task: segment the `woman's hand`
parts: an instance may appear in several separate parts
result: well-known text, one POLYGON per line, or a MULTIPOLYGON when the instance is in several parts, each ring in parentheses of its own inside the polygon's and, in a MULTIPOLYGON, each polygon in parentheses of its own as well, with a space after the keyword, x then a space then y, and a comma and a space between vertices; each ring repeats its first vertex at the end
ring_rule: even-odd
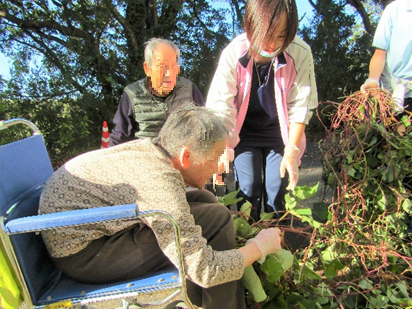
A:
POLYGON ((282 159, 280 167, 280 174, 281 178, 284 178, 287 170, 289 175, 289 183, 287 188, 285 189, 290 190, 294 190, 298 182, 299 177, 298 158, 300 151, 296 145, 292 145, 288 144, 285 148, 284 153, 283 159, 282 159))

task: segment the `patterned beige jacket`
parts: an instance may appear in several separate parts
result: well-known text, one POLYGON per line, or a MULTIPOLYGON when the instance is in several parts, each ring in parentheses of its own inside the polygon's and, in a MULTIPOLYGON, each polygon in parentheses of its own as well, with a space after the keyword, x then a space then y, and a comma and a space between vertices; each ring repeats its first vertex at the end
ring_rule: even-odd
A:
MULTIPOLYGON (((238 250, 214 251, 202 236, 200 227, 195 224, 186 198, 184 181, 179 171, 173 167, 170 157, 165 151, 148 140, 135 140, 115 147, 89 152, 74 158, 56 171, 46 183, 40 199, 40 214, 51 213, 77 209, 136 203, 141 211, 156 209, 167 211, 175 217, 181 228, 184 262, 190 280, 204 288, 240 279, 243 274, 243 258, 238 250)), ((70 227, 45 231, 42 235, 51 256, 58 258, 74 254, 83 249, 94 240, 106 235, 110 236, 137 223, 137 219, 130 221, 91 224, 80 227, 70 227)), ((152 218, 144 221, 155 233, 160 247, 166 256, 176 265, 176 255, 172 245, 174 240, 173 228, 161 218, 152 218)))

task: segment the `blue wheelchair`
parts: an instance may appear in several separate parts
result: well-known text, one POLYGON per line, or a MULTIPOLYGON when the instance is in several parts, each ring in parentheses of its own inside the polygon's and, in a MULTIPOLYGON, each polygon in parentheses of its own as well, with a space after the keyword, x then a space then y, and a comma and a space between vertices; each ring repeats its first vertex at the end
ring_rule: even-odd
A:
POLYGON ((93 303, 102 302, 97 308, 127 308, 131 307, 168 308, 173 304, 180 302, 182 307, 195 308, 188 298, 186 287, 185 273, 180 244, 180 234, 179 227, 173 217, 164 212, 156 211, 140 212, 136 204, 114 206, 42 215, 38 215, 38 204, 43 185, 53 172, 53 170, 42 135, 34 124, 24 119, 17 118, 0 122, 0 131, 16 124, 28 125, 33 131, 32 136, 4 145, 0 147, 0 217, 1 223, 0 236, 1 244, 15 276, 23 298, 24 308, 86 308, 93 303), (76 281, 68 277, 55 267, 49 256, 40 234, 42 230, 59 227, 146 216, 160 216, 169 220, 175 229, 176 248, 179 263, 177 268, 173 267, 146 276, 112 284, 87 284, 76 281), (105 303, 115 304, 108 307, 105 303))

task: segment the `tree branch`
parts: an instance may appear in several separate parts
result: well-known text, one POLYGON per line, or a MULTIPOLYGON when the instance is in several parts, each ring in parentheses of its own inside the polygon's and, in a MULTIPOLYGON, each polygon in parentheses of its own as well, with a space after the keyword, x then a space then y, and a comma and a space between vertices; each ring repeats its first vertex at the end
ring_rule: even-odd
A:
POLYGON ((232 0, 231 2, 235 9, 237 19, 241 28, 244 24, 243 20, 243 16, 240 8, 239 1, 237 0, 232 0))
POLYGON ((74 37, 82 38, 89 41, 92 37, 88 32, 75 28, 71 27, 66 27, 59 24, 53 21, 34 21, 21 19, 16 17, 12 15, 7 12, 0 10, 0 17, 9 21, 21 28, 24 29, 40 30, 45 28, 50 30, 51 29, 59 31, 63 35, 68 35, 74 37))
POLYGON ((147 10, 147 19, 146 17, 147 23, 149 28, 154 28, 158 27, 157 5, 157 1, 155 0, 146 0, 145 3, 147 10))
POLYGON ((374 34, 376 29, 375 28, 371 23, 369 16, 363 4, 360 0, 347 0, 347 3, 355 8, 361 16, 365 29, 368 33, 373 35, 374 34))
POLYGON ((79 91, 76 88, 75 90, 64 92, 55 93, 50 95, 40 96, 27 96, 23 95, 22 97, 27 97, 25 98, 29 99, 33 98, 38 100, 41 102, 43 102, 60 97, 63 97, 74 94, 75 93, 79 91))
POLYGON ((61 3, 55 0, 50 0, 51 2, 54 6, 62 8, 62 12, 61 16, 64 21, 66 22, 69 27, 74 28, 71 22, 70 18, 70 14, 67 14, 65 13, 70 11, 67 6, 67 2, 61 3))
POLYGON ((133 47, 134 52, 139 55, 139 44, 132 28, 128 22, 119 12, 113 5, 111 1, 104 1, 107 6, 109 10, 116 19, 123 27, 129 36, 133 47))
POLYGON ((50 9, 49 11, 47 4, 44 1, 40 1, 40 2, 36 0, 33 0, 33 2, 37 4, 40 7, 46 12, 47 12, 50 17, 51 15, 50 9))
POLYGON ((312 0, 308 0, 308 1, 312 7, 316 10, 317 10, 317 6, 312 0))
POLYGON ((160 19, 161 20, 163 29, 169 32, 169 36, 171 32, 175 29, 176 25, 176 18, 183 4, 183 0, 169 0, 167 1, 163 1, 162 9, 162 13, 160 19))
POLYGON ((192 8, 194 16, 195 16, 198 21, 200 25, 205 31, 213 34, 219 37, 223 40, 223 42, 228 40, 226 36, 220 33, 213 32, 213 31, 209 29, 205 23, 201 20, 197 12, 197 10, 195 6, 192 7, 192 8))
MULTIPOLYGON (((38 46, 34 45, 30 45, 33 48, 39 51, 50 61, 57 67, 64 76, 69 76, 66 69, 55 53, 41 40, 32 35, 32 33, 28 31, 24 31, 32 40, 38 44, 38 46), (42 49, 38 48, 40 46, 42 49)), ((70 76, 71 83, 80 93, 84 93, 85 92, 85 88, 79 84, 70 76)), ((28 45, 28 44, 21 42, 20 43, 27 45, 28 45)))

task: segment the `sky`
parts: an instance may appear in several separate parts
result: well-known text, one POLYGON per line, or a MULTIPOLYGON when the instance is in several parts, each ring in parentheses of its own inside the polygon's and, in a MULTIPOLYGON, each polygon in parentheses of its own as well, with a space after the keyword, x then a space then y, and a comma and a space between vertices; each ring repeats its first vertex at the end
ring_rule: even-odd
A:
MULTIPOLYGON (((305 19, 312 16, 313 15, 312 12, 313 8, 310 4, 308 0, 295 0, 296 2, 298 11, 299 19, 306 13, 305 19)), ((304 19, 303 22, 305 21, 304 19)))
MULTIPOLYGON (((309 0, 294 0, 296 1, 299 17, 300 18, 306 13, 305 19, 302 22, 304 23, 307 18, 311 16, 312 8, 308 1, 309 0)), ((9 70, 11 63, 10 59, 6 57, 3 53, 0 52, 0 75, 1 75, 3 79, 9 79, 10 77, 9 70)))
POLYGON ((9 79, 10 75, 9 74, 9 69, 10 63, 9 59, 5 57, 3 53, 0 53, 0 75, 5 79, 9 79))

